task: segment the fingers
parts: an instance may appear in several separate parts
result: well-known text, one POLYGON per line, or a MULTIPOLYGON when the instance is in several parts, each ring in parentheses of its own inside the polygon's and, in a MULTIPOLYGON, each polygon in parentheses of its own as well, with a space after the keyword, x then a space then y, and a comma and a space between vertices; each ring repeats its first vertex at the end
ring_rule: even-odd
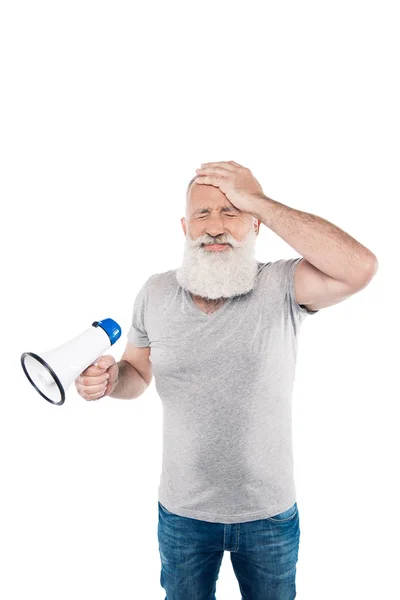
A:
POLYGON ((96 376, 84 375, 83 373, 79 376, 75 380, 77 384, 81 384, 82 388, 84 386, 95 386, 105 382, 109 377, 110 375, 111 374, 102 372, 100 375, 96 376))
POLYGON ((205 176, 198 176, 195 181, 196 184, 205 184, 212 185, 215 187, 219 187, 221 183, 225 178, 215 175, 207 175, 205 176))
POLYGON ((238 166, 239 167, 242 165, 239 165, 233 161, 218 161, 216 162, 212 162, 202 163, 201 165, 202 169, 204 167, 223 167, 228 170, 231 171, 236 171, 238 166))
POLYGON ((105 389, 100 392, 99 392, 92 394, 80 394, 84 399, 88 401, 97 400, 107 395, 106 390, 107 389, 105 389))
POLYGON ((81 375, 86 375, 95 377, 99 376, 107 371, 109 367, 116 363, 114 357, 110 355, 105 355, 98 359, 97 363, 88 367, 88 368, 83 371, 81 375))
POLYGON ((230 176, 231 171, 228 171, 227 169, 217 166, 213 167, 209 166, 210 167, 199 168, 195 169, 198 176, 205 176, 209 175, 214 176, 218 176, 222 178, 226 178, 230 176))
POLYGON ((97 362, 97 366, 102 369, 106 370, 110 367, 116 362, 113 356, 109 355, 105 355, 100 358, 97 362))
POLYGON ((113 356, 104 356, 99 359, 97 365, 91 365, 80 374, 75 380, 75 386, 80 396, 87 400, 96 400, 111 393, 115 386, 118 378, 119 367, 113 356))
POLYGON ((81 376, 88 376, 93 377, 100 376, 105 373, 106 369, 103 368, 99 366, 93 365, 91 365, 81 373, 81 376))
POLYGON ((92 400, 97 399, 106 395, 110 389, 109 382, 109 373, 103 375, 100 377, 83 377, 82 375, 75 380, 75 385, 78 392, 84 399, 88 400, 92 400))

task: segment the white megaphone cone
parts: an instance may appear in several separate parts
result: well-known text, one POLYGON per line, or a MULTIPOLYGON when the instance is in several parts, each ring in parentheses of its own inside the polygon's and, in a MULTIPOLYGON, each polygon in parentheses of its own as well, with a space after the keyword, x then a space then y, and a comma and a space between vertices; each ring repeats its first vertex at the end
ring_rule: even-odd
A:
POLYGON ((85 369, 99 360, 105 351, 121 337, 121 327, 113 320, 108 318, 101 321, 95 321, 90 328, 68 342, 50 351, 38 354, 26 352, 21 355, 21 361, 22 367, 29 381, 39 393, 52 404, 61 405, 65 402, 65 392, 71 384, 85 369))

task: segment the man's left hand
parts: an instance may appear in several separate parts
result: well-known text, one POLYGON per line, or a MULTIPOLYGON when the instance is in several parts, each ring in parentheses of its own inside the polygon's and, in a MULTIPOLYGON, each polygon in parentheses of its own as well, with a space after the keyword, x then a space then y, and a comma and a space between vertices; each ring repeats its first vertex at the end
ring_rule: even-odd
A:
POLYGON ((249 169, 233 161, 222 161, 218 162, 202 163, 200 169, 196 169, 197 176, 194 183, 201 184, 212 185, 219 188, 233 205, 240 211, 249 213, 257 217, 259 213, 260 202, 265 198, 261 185, 253 175, 249 169))

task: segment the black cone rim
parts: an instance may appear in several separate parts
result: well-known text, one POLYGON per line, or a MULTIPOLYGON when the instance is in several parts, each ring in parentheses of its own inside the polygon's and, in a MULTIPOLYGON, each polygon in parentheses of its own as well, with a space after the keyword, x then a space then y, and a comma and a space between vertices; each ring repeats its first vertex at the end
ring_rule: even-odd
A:
POLYGON ((61 382, 53 370, 41 357, 34 353, 30 352, 26 352, 21 355, 21 364, 25 374, 32 385, 36 389, 39 394, 49 402, 55 405, 62 405, 65 400, 65 392, 61 382), (35 359, 43 365, 49 372, 52 376, 59 389, 61 396, 60 402, 56 402, 46 396, 36 385, 31 378, 25 365, 25 356, 30 356, 35 359))

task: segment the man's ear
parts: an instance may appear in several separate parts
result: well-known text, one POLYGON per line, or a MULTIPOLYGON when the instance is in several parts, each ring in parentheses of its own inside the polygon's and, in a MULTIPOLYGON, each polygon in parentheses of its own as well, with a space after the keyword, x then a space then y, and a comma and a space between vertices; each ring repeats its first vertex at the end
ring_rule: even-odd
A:
POLYGON ((186 221, 184 217, 181 218, 181 223, 184 234, 186 237, 187 232, 186 225, 186 221))
POLYGON ((253 223, 253 225, 257 235, 258 235, 261 222, 261 220, 254 218, 255 219, 253 223))

